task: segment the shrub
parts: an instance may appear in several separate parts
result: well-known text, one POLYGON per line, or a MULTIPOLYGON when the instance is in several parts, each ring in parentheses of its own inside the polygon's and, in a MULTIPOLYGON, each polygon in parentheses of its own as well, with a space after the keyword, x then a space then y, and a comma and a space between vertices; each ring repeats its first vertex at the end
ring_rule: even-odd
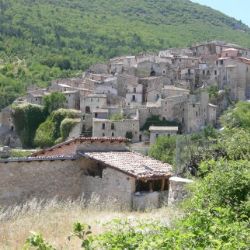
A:
POLYGON ((125 137, 128 139, 132 140, 133 139, 133 135, 132 131, 127 131, 125 137))
POLYGON ((51 119, 47 119, 45 122, 40 125, 36 132, 35 140, 35 145, 42 148, 48 147, 54 145, 55 141, 54 137, 55 131, 55 125, 51 119))
POLYGON ((163 119, 161 120, 159 116, 150 116, 152 117, 148 118, 142 128, 142 130, 149 130, 149 127, 152 126, 178 126, 178 127, 180 126, 178 122, 174 121, 170 121, 163 119))
POLYGON ((162 136, 158 138, 155 144, 150 147, 149 151, 149 155, 154 158, 161 161, 171 164, 175 163, 174 162, 176 145, 176 141, 177 137, 175 136, 169 136, 171 137, 166 136, 162 136))
POLYGON ((63 140, 65 140, 69 135, 69 134, 74 126, 75 126, 79 123, 79 119, 65 118, 61 123, 60 128, 60 132, 63 140))
POLYGON ((54 111, 60 108, 63 108, 66 100, 66 98, 63 94, 58 92, 55 92, 43 97, 43 102, 45 111, 49 114, 50 114, 54 111))
MULTIPOLYGON (((76 119, 75 118, 79 117, 79 112, 75 110, 65 109, 58 109, 60 110, 53 111, 51 115, 49 116, 45 122, 40 125, 36 132, 36 139, 35 137, 36 146, 44 148, 44 147, 48 147, 53 145, 66 139, 70 130, 76 123, 76 119), (64 119, 66 119, 66 118, 71 120, 67 121, 67 119, 61 127, 61 125, 64 119), (60 133, 63 132, 63 135, 60 133)), ((78 120, 77 120, 78 123, 80 121, 78 120)))

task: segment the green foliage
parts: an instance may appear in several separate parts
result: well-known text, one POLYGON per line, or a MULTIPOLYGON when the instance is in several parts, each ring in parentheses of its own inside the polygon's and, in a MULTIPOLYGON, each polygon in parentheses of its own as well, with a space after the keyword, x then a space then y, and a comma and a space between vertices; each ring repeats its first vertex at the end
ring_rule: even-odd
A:
POLYGON ((21 140, 23 147, 29 148, 34 146, 34 137, 37 129, 40 124, 44 121, 46 117, 43 110, 43 107, 41 106, 29 104, 24 104, 22 105, 14 106, 13 109, 13 119, 17 134, 18 134, 21 140))
POLYGON ((19 158, 26 157, 30 156, 34 151, 30 150, 26 150, 12 149, 11 152, 11 157, 15 158, 19 158))
POLYGON ((52 118, 48 118, 45 122, 40 125, 37 130, 36 133, 34 141, 35 145, 42 148, 53 146, 55 142, 54 133, 55 135, 55 129, 56 131, 55 125, 51 119, 52 118))
POLYGON ((58 92, 55 92, 43 97, 43 102, 45 110, 48 114, 50 114, 54 111, 58 109, 63 108, 66 100, 66 98, 62 93, 58 92))
POLYGON ((164 119, 161 120, 159 116, 150 116, 152 117, 148 118, 142 128, 142 130, 149 130, 149 127, 152 126, 179 126, 179 124, 177 122, 173 121, 168 121, 164 119))
POLYGON ((150 156, 156 159, 167 163, 172 164, 174 163, 175 154, 176 146, 176 141, 177 137, 175 136, 160 136, 157 140, 155 144, 151 146, 149 152, 149 156, 150 156))
POLYGON ((240 128, 235 128, 231 129, 227 129, 222 133, 218 142, 219 146, 224 149, 227 156, 227 159, 232 160, 246 160, 250 161, 250 130, 244 130, 240 128))
POLYGON ((79 120, 78 119, 66 118, 61 122, 60 128, 60 132, 62 137, 62 140, 68 139, 66 138, 70 135, 69 134, 73 127, 79 123, 79 120))
POLYGON ((111 114, 110 119, 112 121, 120 121, 126 118, 124 114, 120 113, 116 113, 112 115, 111 114))
POLYGON ((25 244, 23 248, 23 250, 28 250, 32 249, 41 250, 57 250, 53 247, 42 238, 44 237, 40 234, 34 233, 32 233, 30 237, 27 239, 25 244))
POLYGON ((165 1, 159 0, 155 1, 145 0, 126 1, 118 0, 94 0, 90 1, 84 0, 52 0, 37 1, 29 0, 0 0, 0 57, 3 61, 3 68, 0 61, 0 108, 8 105, 19 95, 24 93, 26 86, 34 83, 45 86, 53 79, 67 77, 76 74, 81 70, 87 69, 92 63, 102 62, 111 57, 127 54, 135 54, 146 51, 154 51, 165 48, 189 46, 193 43, 198 42, 217 39, 240 44, 240 45, 250 47, 250 37, 249 28, 241 22, 209 8, 185 0, 165 1))
POLYGON ((132 140, 133 138, 133 132, 131 131, 127 131, 125 137, 128 139, 132 140))
POLYGON ((92 233, 91 228, 90 226, 86 224, 82 224, 78 222, 75 222, 73 226, 73 231, 69 237, 68 238, 69 242, 73 236, 81 240, 82 242, 82 243, 81 247, 87 250, 93 249, 94 248, 90 248, 90 244, 92 239, 91 235, 92 233))
POLYGON ((245 129, 250 130, 250 103, 248 102, 238 102, 234 108, 232 108, 225 112, 225 113, 221 118, 221 122, 224 127, 229 128, 241 128, 245 129))
POLYGON ((36 132, 35 141, 35 145, 42 148, 48 147, 53 145, 60 141, 61 142, 65 139, 66 139, 69 133, 71 128, 79 121, 75 119, 79 116, 79 112, 75 110, 63 109, 59 109, 57 110, 52 112, 50 116, 46 119, 46 121, 39 126, 36 132))

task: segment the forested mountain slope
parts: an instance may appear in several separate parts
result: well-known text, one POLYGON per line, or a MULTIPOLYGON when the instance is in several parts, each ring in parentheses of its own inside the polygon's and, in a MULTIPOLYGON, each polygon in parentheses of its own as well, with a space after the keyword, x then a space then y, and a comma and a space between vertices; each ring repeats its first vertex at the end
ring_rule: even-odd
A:
POLYGON ((26 86, 31 83, 46 84, 52 79, 59 77, 65 77, 87 68, 90 64, 123 54, 133 54, 144 51, 153 51, 166 48, 188 46, 195 42, 210 40, 223 40, 250 47, 250 31, 249 27, 236 20, 210 8, 199 5, 187 0, 68 0, 0 0, 0 108, 8 104, 18 95, 23 92, 26 86))

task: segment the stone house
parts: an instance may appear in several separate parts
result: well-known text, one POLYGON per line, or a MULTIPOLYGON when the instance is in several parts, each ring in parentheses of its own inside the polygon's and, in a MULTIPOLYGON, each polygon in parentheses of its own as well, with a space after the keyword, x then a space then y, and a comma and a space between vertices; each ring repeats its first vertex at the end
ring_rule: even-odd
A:
POLYGON ((161 98, 161 94, 163 86, 163 78, 161 77, 148 77, 144 78, 140 78, 139 80, 139 83, 143 85, 143 102, 151 102, 153 103, 157 101, 161 98))
POLYGON ((47 89, 38 89, 40 90, 30 91, 28 92, 26 98, 27 102, 33 104, 39 105, 43 105, 43 97, 47 94, 47 89))
POLYGON ((107 108, 107 95, 105 94, 91 94, 86 96, 82 99, 81 100, 81 111, 84 113, 93 113, 93 110, 101 108, 107 108))
POLYGON ((93 118, 93 127, 92 125, 93 130, 92 135, 95 137, 112 137, 110 138, 117 137, 131 137, 129 138, 133 143, 141 141, 140 140, 140 126, 138 114, 135 118, 118 120, 119 121, 114 121, 107 119, 101 119, 93 118))
POLYGON ((143 100, 143 86, 144 85, 135 83, 136 84, 130 84, 127 86, 126 101, 126 105, 130 106, 131 104, 132 106, 135 105, 142 104, 143 100))
POLYGON ((163 136, 167 136, 176 135, 178 132, 178 127, 176 126, 150 126, 149 130, 150 132, 150 143, 151 145, 155 143, 157 139, 158 138, 163 136))
POLYGON ((66 99, 65 106, 65 107, 69 109, 73 109, 80 110, 80 92, 77 90, 73 90, 71 91, 66 91, 62 92, 66 99))
POLYGON ((51 148, 34 153, 31 157, 25 158, 0 160, 0 206, 8 206, 23 203, 30 199, 51 199, 55 197, 62 200, 75 199, 84 195, 87 204, 93 196, 98 197, 98 203, 107 207, 119 209, 136 210, 150 208, 157 208, 164 204, 166 204, 168 200, 170 184, 169 179, 172 175, 172 167, 168 164, 155 160, 143 155, 129 151, 126 146, 127 140, 120 138, 89 138, 79 137, 55 146, 51 148))

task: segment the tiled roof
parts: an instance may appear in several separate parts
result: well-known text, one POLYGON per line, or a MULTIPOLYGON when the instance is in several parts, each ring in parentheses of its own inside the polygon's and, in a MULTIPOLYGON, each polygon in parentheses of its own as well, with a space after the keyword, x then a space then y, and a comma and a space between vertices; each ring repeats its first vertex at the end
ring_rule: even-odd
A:
POLYGON ((133 152, 86 152, 81 155, 85 157, 102 163, 110 167, 120 171, 126 174, 134 177, 138 179, 153 179, 157 178, 168 177, 172 175, 172 166, 168 164, 164 163, 143 155, 133 152))
POLYGON ((44 156, 34 157, 30 157, 14 158, 0 159, 0 163, 4 163, 19 162, 25 162, 42 161, 55 161, 62 160, 60 161, 69 160, 75 160, 79 158, 79 156, 69 156, 59 155, 57 156, 44 156))
POLYGON ((31 155, 33 157, 41 156, 46 157, 58 156, 62 155, 67 156, 72 156, 76 154, 76 150, 78 146, 82 143, 87 142, 91 143, 95 142, 104 143, 110 142, 111 143, 115 142, 118 143, 125 143, 129 141, 128 139, 119 137, 117 138, 111 138, 101 137, 103 138, 95 137, 77 137, 79 138, 72 139, 68 141, 58 144, 53 147, 39 151, 31 155))

